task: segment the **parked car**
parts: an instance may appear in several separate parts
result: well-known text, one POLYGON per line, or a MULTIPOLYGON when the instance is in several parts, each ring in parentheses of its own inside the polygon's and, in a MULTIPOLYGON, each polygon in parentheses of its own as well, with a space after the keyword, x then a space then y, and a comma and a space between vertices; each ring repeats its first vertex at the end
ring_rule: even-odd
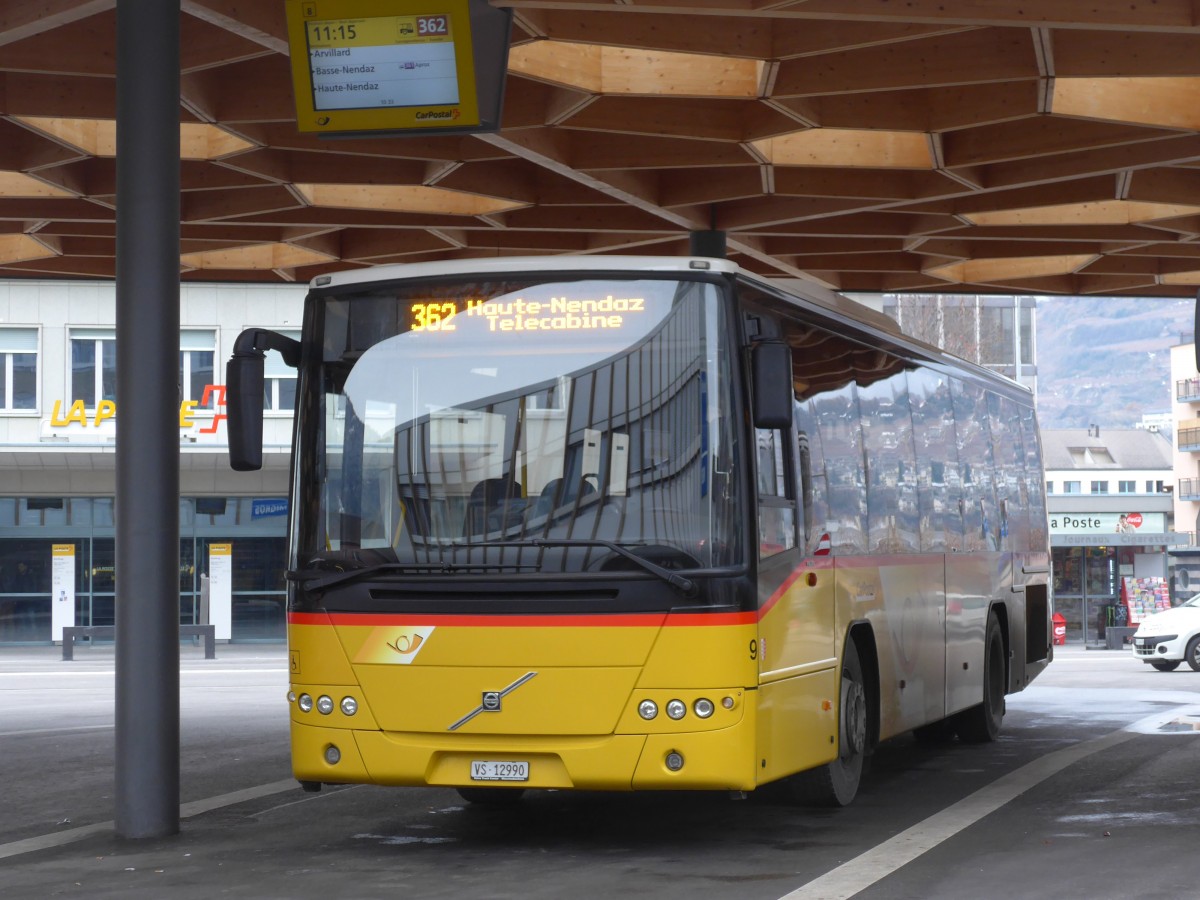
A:
POLYGON ((1196 594, 1179 606, 1152 614, 1142 621, 1132 639, 1132 652, 1135 657, 1147 663, 1159 671, 1172 671, 1185 661, 1193 671, 1200 671, 1200 594, 1196 594))

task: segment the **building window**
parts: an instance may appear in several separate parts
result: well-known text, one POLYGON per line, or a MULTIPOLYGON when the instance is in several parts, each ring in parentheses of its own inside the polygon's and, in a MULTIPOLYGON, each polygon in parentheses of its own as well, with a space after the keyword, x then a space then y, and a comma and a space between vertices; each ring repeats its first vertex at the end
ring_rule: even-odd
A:
POLYGON ((116 385, 116 348, 115 331, 111 329, 80 329, 71 331, 70 341, 71 349, 71 402, 82 400, 87 408, 95 409, 100 401, 115 401, 116 385))
POLYGON ((1164 483, 1161 481, 1146 480, 1146 494, 1162 493, 1164 483))
POLYGON ((1136 492, 1136 482, 1131 480, 1123 480, 1118 482, 1118 492, 1124 494, 1131 494, 1136 492))
MULTIPOLYGON (((116 401, 116 342, 114 329, 79 329, 71 331, 71 402, 82 400, 87 408, 95 409, 100 401, 116 401)), ((199 405, 203 400, 205 388, 214 382, 215 332, 208 330, 188 330, 180 332, 180 343, 178 380, 181 400, 193 400, 199 405)), ((210 395, 209 406, 215 405, 215 397, 210 395)))
POLYGON ((1064 493, 1070 494, 1073 493, 1081 493, 1081 482, 1077 481, 1066 481, 1064 484, 1064 493))
POLYGON ((1050 494, 1054 493, 1054 481, 1046 481, 1045 484, 1046 493, 1050 494))
MULTIPOLYGON (((204 390, 214 382, 215 334, 212 330, 185 330, 180 332, 180 357, 179 380, 181 401, 194 400, 198 406, 204 402, 204 390)), ((216 398, 210 393, 207 406, 213 407, 216 398)))
POLYGON ((1091 481, 1091 494, 1108 494, 1108 487, 1109 483, 1106 481, 1091 481))
MULTIPOLYGON (((280 353, 275 350, 268 350, 266 354, 264 377, 264 410, 272 412, 291 413, 295 405, 297 370, 284 362, 280 353)), ((279 329, 280 334, 298 340, 300 336, 299 330, 289 330, 279 329)))
POLYGON ((36 328, 2 328, 0 332, 0 411, 33 410, 37 408, 37 362, 38 334, 36 328))

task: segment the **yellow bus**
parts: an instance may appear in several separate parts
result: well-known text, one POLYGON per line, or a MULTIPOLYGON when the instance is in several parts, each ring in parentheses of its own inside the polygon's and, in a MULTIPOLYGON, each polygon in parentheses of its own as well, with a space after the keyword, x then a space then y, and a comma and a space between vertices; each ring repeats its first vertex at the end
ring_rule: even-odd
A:
POLYGON ((922 740, 992 741, 1001 726, 1007 694, 1023 689, 1051 660, 1048 538, 1039 440, 1030 393, 1009 380, 903 337, 887 318, 818 287, 785 290, 725 259, 588 256, 437 262, 322 275, 311 282, 300 341, 260 328, 240 335, 227 371, 231 463, 240 470, 260 466, 264 352, 277 350, 298 372, 291 492, 288 637, 292 758, 295 777, 310 791, 328 783, 446 786, 477 802, 509 802, 526 789, 750 791, 777 780, 805 801, 844 806, 857 793, 865 761, 879 742, 912 730, 922 740))

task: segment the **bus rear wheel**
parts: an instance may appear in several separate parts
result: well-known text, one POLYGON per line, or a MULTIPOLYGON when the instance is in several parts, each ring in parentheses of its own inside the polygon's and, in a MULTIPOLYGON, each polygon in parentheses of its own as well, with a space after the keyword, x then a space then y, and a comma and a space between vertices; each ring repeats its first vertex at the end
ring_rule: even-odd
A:
POLYGON ((989 612, 984 645, 983 702, 963 711, 955 717, 955 726, 960 740, 970 743, 982 743, 995 741, 999 734, 1006 709, 1005 700, 1006 688, 1004 643, 998 618, 994 612, 989 612))
POLYGON ((798 774, 790 779, 790 786, 793 797, 799 802, 814 806, 839 807, 848 805, 856 795, 862 778, 867 750, 869 705, 862 665, 853 639, 847 639, 840 674, 839 730, 839 757, 819 768, 798 774))

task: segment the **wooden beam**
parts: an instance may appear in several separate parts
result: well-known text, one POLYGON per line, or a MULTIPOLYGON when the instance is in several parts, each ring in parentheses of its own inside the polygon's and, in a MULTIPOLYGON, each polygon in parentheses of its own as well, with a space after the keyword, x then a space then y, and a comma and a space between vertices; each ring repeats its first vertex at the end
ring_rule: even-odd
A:
POLYGON ((892 46, 853 51, 827 56, 782 61, 773 92, 774 97, 824 95, 863 91, 978 84, 1038 78, 1039 72, 1029 33, 1015 30, 983 30, 940 36, 935 39, 915 40, 892 46))
POLYGON ((243 0, 181 0, 181 10, 190 16, 235 34, 238 38, 251 41, 268 50, 285 56, 289 53, 284 6, 280 3, 248 3, 243 0))
POLYGON ((942 135, 946 167, 989 165, 993 163, 1036 158, 1052 154, 1081 150, 1089 150, 1159 139, 1171 135, 1170 131, 1111 123, 1077 120, 1041 115, 1006 123, 960 130, 942 135))
POLYGON ((61 29, 65 26, 114 9, 117 0, 39 0, 35 4, 23 0, 5 0, 0 6, 0 46, 9 45, 61 29))

